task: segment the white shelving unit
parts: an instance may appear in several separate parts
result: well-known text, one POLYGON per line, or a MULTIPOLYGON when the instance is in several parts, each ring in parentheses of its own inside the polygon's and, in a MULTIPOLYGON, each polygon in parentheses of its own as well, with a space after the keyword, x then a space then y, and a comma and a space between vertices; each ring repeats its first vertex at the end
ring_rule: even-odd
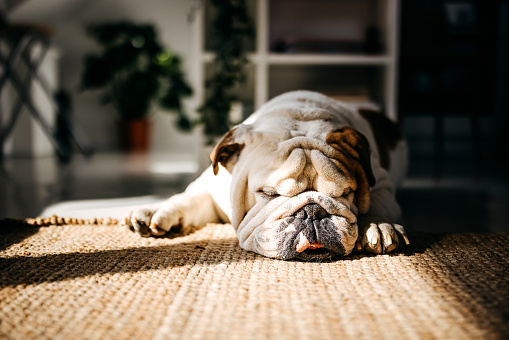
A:
MULTIPOLYGON (((381 107, 389 118, 397 120, 396 96, 397 72, 397 47, 399 0, 247 0, 256 29, 256 40, 253 51, 249 56, 252 66, 249 72, 249 81, 239 89, 242 100, 255 109, 273 97, 285 91, 301 89, 314 90, 337 96, 363 98, 381 107), (354 43, 360 46, 363 42, 365 31, 374 25, 379 33, 380 51, 369 54, 357 51, 343 52, 339 49, 334 51, 295 51, 283 53, 276 52, 274 46, 276 41, 287 37, 311 41, 340 42, 354 43)), ((204 12, 208 6, 203 6, 197 16, 195 22, 195 84, 197 99, 201 101, 204 95, 203 88, 207 65, 213 60, 213 55, 206 50, 206 25, 204 12)))

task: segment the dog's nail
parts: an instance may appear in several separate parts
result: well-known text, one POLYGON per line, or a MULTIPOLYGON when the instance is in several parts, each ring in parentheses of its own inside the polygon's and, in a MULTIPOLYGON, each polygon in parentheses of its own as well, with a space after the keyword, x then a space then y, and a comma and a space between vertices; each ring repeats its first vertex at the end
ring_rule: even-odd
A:
POLYGON ((369 237, 369 242, 372 246, 376 246, 378 244, 379 240, 378 236, 374 233, 369 237))
POLYGON ((398 243, 397 238, 395 243, 391 236, 390 235, 387 240, 387 238, 383 238, 385 239, 384 249, 384 253, 389 253, 393 251, 398 247, 398 243))
POLYGON ((369 237, 369 244, 365 245, 368 246, 374 253, 378 254, 382 253, 382 247, 378 233, 372 233, 369 237))
POLYGON ((150 228, 151 233, 156 236, 161 236, 165 234, 165 231, 159 228, 157 224, 156 223, 152 223, 149 228, 150 228))
POLYGON ((394 226, 397 231, 399 236, 401 236, 402 239, 406 245, 408 245, 410 244, 410 240, 409 240, 405 230, 401 225, 397 224, 394 225, 394 226))
POLYGON ((355 246, 355 250, 358 251, 362 251, 362 246, 360 242, 358 241, 357 241, 355 246))
POLYGON ((384 235, 384 242, 386 246, 392 245, 393 244, 393 240, 390 234, 388 234, 388 233, 384 235))

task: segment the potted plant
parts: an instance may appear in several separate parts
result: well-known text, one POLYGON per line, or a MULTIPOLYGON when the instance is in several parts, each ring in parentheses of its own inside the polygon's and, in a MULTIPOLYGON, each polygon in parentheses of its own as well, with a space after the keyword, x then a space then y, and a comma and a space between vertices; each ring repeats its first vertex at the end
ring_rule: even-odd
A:
POLYGON ((246 80, 246 67, 249 62, 247 55, 249 42, 254 38, 254 30, 245 0, 231 1, 211 0, 213 12, 212 33, 212 51, 215 56, 213 62, 211 75, 205 80, 206 93, 204 101, 198 111, 200 115, 200 121, 204 126, 204 133, 208 138, 207 144, 213 144, 216 138, 227 132, 230 127, 229 115, 233 101, 239 101, 234 92, 234 87, 246 80))
POLYGON ((103 94, 100 100, 104 103, 113 103, 120 117, 121 135, 125 147, 131 151, 146 151, 149 143, 149 122, 148 118, 152 105, 177 113, 177 126, 183 130, 190 130, 192 125, 183 109, 182 98, 192 95, 192 90, 184 78, 179 57, 162 47, 158 41, 156 32, 153 26, 148 24, 136 24, 128 22, 119 22, 93 25, 87 26, 87 32, 102 48, 101 54, 87 55, 84 62, 84 68, 81 81, 83 89, 103 89, 103 94))

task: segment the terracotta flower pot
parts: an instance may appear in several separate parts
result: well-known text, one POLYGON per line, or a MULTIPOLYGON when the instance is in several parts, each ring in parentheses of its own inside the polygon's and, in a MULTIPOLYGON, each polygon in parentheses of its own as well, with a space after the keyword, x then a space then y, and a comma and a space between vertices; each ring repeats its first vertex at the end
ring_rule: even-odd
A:
POLYGON ((136 120, 123 121, 119 122, 119 133, 121 146, 124 151, 130 152, 134 152, 139 153, 148 151, 150 147, 151 127, 151 122, 147 119, 140 119, 136 120))

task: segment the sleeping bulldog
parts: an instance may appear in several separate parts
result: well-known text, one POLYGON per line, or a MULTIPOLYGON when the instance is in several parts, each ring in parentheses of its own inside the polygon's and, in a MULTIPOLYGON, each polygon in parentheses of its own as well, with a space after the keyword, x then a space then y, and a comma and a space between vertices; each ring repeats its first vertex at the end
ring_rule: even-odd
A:
POLYGON ((176 226, 195 226, 218 222, 231 223, 237 234, 240 246, 244 249, 272 258, 283 259, 322 260, 347 255, 354 251, 365 251, 377 254, 388 253, 409 242, 403 226, 395 223, 400 218, 400 209, 395 199, 394 184, 404 173, 405 145, 394 125, 380 114, 353 110, 343 103, 314 92, 297 91, 281 95, 266 103, 243 123, 234 127, 217 144, 211 154, 212 165, 182 193, 178 194, 159 204, 135 208, 123 221, 128 227, 142 236, 162 236, 176 226))

